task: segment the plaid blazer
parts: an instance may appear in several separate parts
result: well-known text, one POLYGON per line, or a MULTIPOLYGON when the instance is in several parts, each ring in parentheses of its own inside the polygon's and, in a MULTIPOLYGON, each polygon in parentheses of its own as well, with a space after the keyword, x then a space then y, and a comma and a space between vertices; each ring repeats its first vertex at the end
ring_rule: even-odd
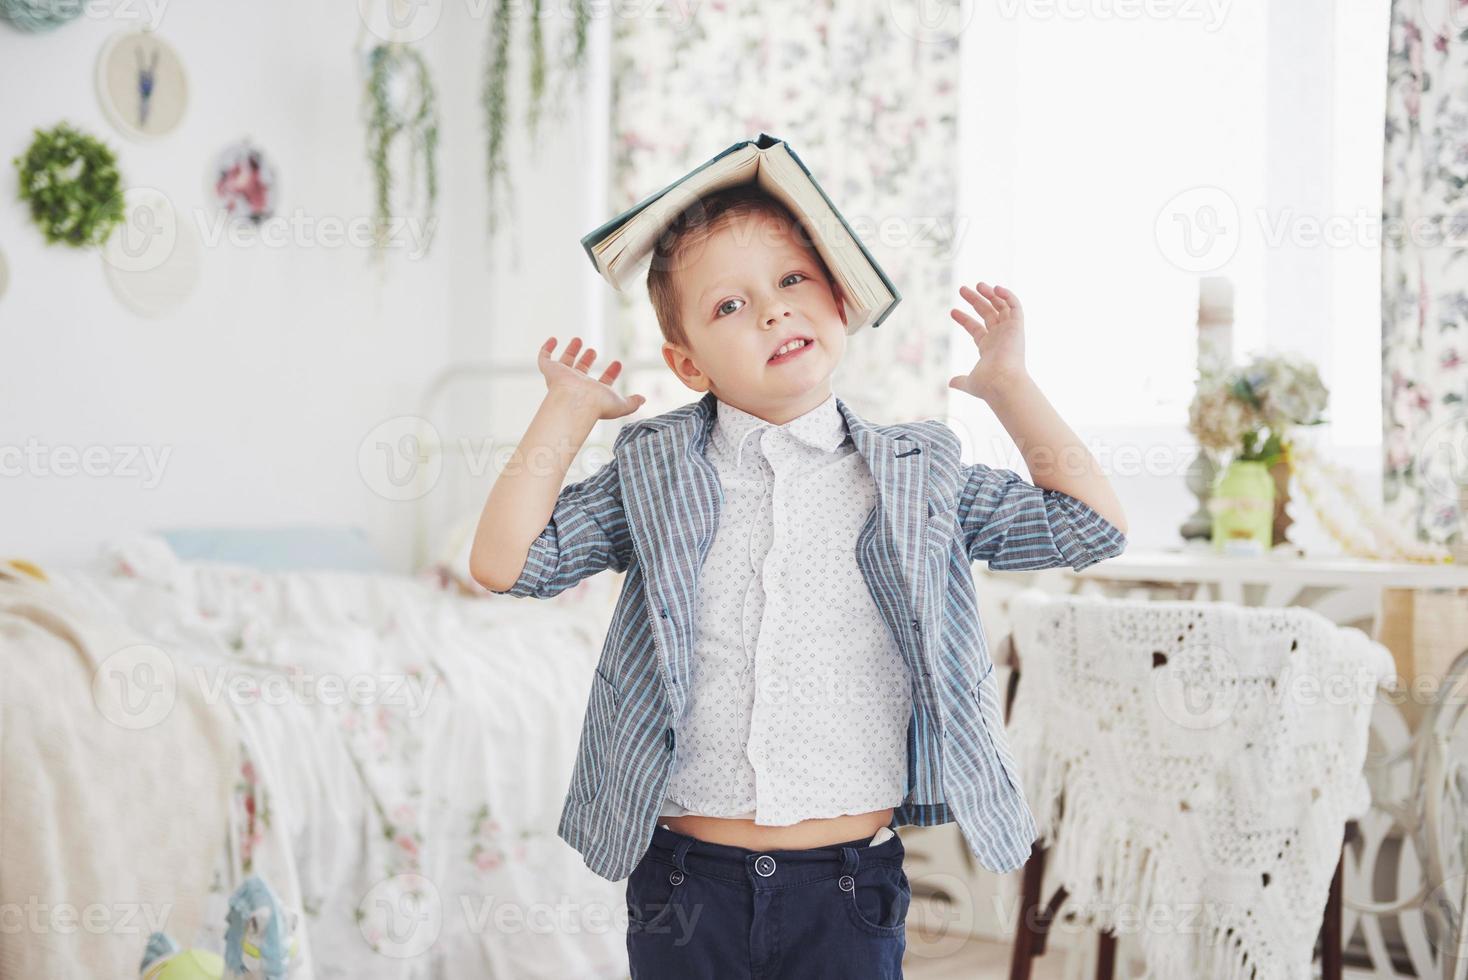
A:
MULTIPOLYGON (((837 397, 836 404, 875 480, 877 503, 855 540, 857 562, 873 598, 910 669, 914 705, 908 732, 908 794, 894 814, 894 825, 957 823, 972 853, 986 868, 1003 873, 1024 865, 1037 832, 1006 736, 992 663, 980 625, 971 562, 985 559, 993 569, 1082 568, 1123 551, 1126 537, 1086 504, 1064 493, 1036 487, 1012 471, 961 463, 959 437, 941 420, 873 426, 837 397)), ((614 439, 613 458, 599 472, 561 489, 551 519, 533 543, 520 578, 501 594, 549 598, 607 567, 626 574, 592 681, 576 759, 557 832, 598 875, 613 881, 627 877, 645 852, 656 823, 676 750, 676 735, 689 687, 699 569, 714 539, 723 491, 704 450, 716 416, 717 399, 710 391, 699 400, 657 416, 626 424, 614 439)))

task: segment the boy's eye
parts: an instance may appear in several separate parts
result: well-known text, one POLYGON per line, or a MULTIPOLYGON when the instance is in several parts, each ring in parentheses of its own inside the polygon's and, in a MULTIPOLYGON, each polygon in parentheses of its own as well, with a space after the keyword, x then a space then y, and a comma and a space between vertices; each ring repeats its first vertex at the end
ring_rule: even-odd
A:
MULTIPOLYGON (((742 305, 743 301, 735 298, 725 300, 716 307, 716 317, 730 315, 738 311, 739 305, 731 308, 731 304, 738 304, 742 305)), ((793 285, 792 278, 796 282, 802 281, 808 278, 805 273, 793 272, 785 275, 780 281, 780 286, 793 285)))

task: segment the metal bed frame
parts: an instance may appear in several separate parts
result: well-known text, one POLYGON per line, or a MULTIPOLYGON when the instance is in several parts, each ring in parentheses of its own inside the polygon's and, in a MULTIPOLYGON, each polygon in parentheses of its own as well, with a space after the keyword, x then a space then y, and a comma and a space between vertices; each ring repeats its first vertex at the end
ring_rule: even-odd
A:
MULTIPOLYGON (((443 463, 464 457, 466 445, 461 439, 444 438, 442 428, 432 420, 449 394, 457 387, 467 383, 517 379, 523 380, 541 377, 536 364, 504 364, 489 362, 464 362, 440 370, 425 387, 419 401, 416 436, 419 455, 414 473, 412 552, 413 569, 419 569, 428 558, 432 532, 432 506, 434 485, 429 476, 433 471, 432 461, 436 458, 443 463)), ((618 382, 636 373, 649 370, 666 371, 667 367, 663 360, 614 358, 606 361, 622 360, 623 366, 618 382)))

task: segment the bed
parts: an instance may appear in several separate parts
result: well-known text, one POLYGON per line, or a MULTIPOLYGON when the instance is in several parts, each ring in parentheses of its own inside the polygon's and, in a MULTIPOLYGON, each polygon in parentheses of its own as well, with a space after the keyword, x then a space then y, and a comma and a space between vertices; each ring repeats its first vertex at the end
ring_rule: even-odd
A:
MULTIPOLYGON (((247 875, 259 874, 300 918, 294 978, 626 977, 624 883, 601 880, 556 833, 595 664, 622 576, 596 575, 551 601, 528 603, 489 593, 466 581, 465 501, 483 501, 484 483, 457 500, 459 523, 436 562, 418 537, 416 576, 368 570, 270 568, 267 563, 198 558, 195 539, 136 533, 106 543, 84 568, 0 567, 0 911, 0 976, 135 977, 151 932, 161 930, 184 947, 223 948, 228 895, 247 875)), ((491 375, 456 368, 449 379, 491 375)), ((430 388, 430 402, 446 390, 441 378, 430 388)))

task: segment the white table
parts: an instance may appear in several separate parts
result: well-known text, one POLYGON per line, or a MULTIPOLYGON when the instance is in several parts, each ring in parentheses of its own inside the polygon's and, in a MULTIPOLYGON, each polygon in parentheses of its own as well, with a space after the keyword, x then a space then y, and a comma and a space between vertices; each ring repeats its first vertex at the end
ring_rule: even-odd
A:
POLYGON ((1468 590, 1468 566, 1389 562, 1349 558, 1274 557, 1244 558, 1220 555, 1205 547, 1172 550, 1130 551, 1079 572, 1064 570, 1074 580, 1072 592, 1096 591, 1118 595, 1207 599, 1273 607, 1296 605, 1312 608, 1340 625, 1375 626, 1383 589, 1432 590, 1468 590))

